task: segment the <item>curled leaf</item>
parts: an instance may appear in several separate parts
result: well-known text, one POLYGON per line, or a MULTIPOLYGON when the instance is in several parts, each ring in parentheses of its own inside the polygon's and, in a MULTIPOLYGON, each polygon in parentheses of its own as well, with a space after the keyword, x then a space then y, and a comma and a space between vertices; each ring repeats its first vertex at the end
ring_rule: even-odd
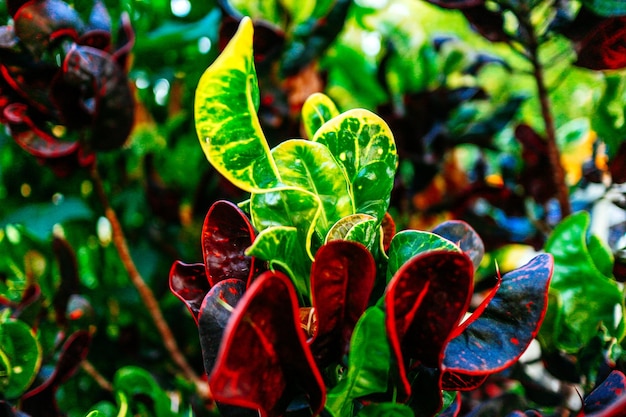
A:
POLYGON ((201 305, 205 296, 210 289, 210 285, 207 278, 204 264, 187 264, 177 261, 172 266, 169 276, 169 284, 171 292, 182 301, 185 303, 197 325, 198 323, 198 317, 201 305))

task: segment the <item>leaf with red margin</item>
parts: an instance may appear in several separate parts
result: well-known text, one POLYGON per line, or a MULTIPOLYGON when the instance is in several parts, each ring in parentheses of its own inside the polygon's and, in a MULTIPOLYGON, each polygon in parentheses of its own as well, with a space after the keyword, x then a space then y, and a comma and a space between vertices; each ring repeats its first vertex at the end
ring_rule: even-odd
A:
POLYGON ((54 371, 50 377, 42 384, 23 395, 21 402, 21 410, 30 415, 41 417, 57 417, 61 414, 58 409, 55 394, 60 385, 62 384, 75 373, 83 359, 87 356, 88 350, 91 340, 90 334, 86 331, 77 331, 70 336, 63 345, 61 352, 54 371))
POLYGON ((437 415, 437 417, 456 417, 458 416, 461 409, 462 398, 461 397, 460 393, 457 392, 455 398, 452 403, 447 408, 437 415))
POLYGON ((463 325, 464 329, 460 334, 449 342, 446 348, 443 365, 445 375, 443 389, 449 390, 462 389, 470 389, 481 382, 481 377, 503 370, 514 363, 526 349, 537 333, 543 319, 547 307, 548 289, 553 269, 553 257, 548 254, 540 254, 525 265, 504 275, 499 289, 485 310, 468 324, 463 325))
POLYGON ((376 264, 372 255, 362 244, 356 242, 341 240, 335 240, 327 243, 317 251, 311 272, 312 301, 317 318, 317 330, 309 344, 317 362, 322 367, 333 362, 340 360, 343 355, 348 353, 352 333, 355 325, 367 307, 369 298, 373 288, 376 275, 376 264))
POLYGON ((584 400, 584 405, 579 417, 596 415, 607 416, 626 416, 626 407, 623 407, 626 403, 626 376, 620 371, 615 370, 610 373, 608 377, 591 392, 584 400))
POLYGON ((198 322, 198 317, 204 298, 211 288, 207 278, 204 264, 199 263, 193 264, 186 264, 177 260, 171 267, 169 278, 169 284, 171 292, 178 298, 185 303, 192 315, 197 326, 198 322))
POLYGON ((257 275, 260 262, 252 257, 245 255, 245 251, 253 242, 255 238, 255 231, 246 215, 234 204, 228 201, 221 200, 214 203, 208 211, 204 221, 201 238, 203 255, 207 276, 211 286, 224 279, 237 278, 249 285, 253 277, 257 275))
POLYGON ((435 227, 432 232, 454 243, 459 246, 461 250, 469 256, 476 270, 479 266, 485 253, 484 243, 478 234, 470 225, 463 221, 457 220, 451 220, 442 223, 435 227))
MULTIPOLYGON (((402 266, 390 281, 385 298, 387 317, 386 322, 389 339, 399 367, 400 387, 399 399, 404 401, 410 394, 411 390, 405 366, 411 361, 413 366, 422 365, 429 368, 441 368, 444 350, 452 332, 458 325, 468 308, 473 286, 473 264, 468 256, 460 252, 442 251, 432 251, 415 256, 402 266)), ((441 397, 438 405, 441 407, 441 397)))
POLYGON ((291 401, 303 392, 307 396, 314 417, 322 411, 325 400, 325 386, 299 325, 297 297, 293 285, 287 276, 281 273, 269 271, 260 275, 250 286, 234 311, 226 329, 215 366, 209 378, 209 385, 216 400, 228 404, 259 410, 261 417, 277 417, 283 415, 291 401))
POLYGON ((244 281, 237 279, 227 279, 219 282, 207 293, 202 302, 197 323, 205 370, 208 376, 213 369, 223 335, 225 329, 231 316, 233 311, 245 292, 246 286, 244 281))

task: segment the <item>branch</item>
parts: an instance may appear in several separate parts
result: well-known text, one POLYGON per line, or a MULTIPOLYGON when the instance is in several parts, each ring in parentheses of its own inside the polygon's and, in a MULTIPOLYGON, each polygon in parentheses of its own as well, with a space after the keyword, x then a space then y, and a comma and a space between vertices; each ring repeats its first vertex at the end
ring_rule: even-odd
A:
POLYGON ((129 276, 132 283, 136 288, 149 313, 152 318, 157 329, 163 340, 164 344, 172 359, 176 363, 187 379, 193 382, 196 388, 196 392, 207 402, 212 402, 210 392, 207 383, 199 378, 187 361, 181 351, 165 319, 153 292, 145 282, 132 259, 124 233, 116 213, 111 206, 96 164, 90 171, 92 180, 101 203, 112 228, 112 240, 117 250, 121 261, 129 276))

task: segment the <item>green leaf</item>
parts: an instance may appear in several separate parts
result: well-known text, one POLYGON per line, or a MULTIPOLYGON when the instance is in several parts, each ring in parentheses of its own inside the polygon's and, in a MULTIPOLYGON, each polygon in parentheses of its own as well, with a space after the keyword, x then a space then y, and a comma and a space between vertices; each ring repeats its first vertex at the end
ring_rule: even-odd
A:
POLYGON ((278 171, 270 154, 269 147, 263 133, 256 113, 259 103, 259 93, 252 49, 253 29, 252 21, 247 17, 241 21, 238 31, 221 54, 201 77, 196 91, 195 104, 195 121, 198 137, 206 157, 217 170, 234 184, 244 190, 251 192, 266 189, 276 185, 279 180, 278 171))
POLYGON ((170 400, 165 392, 160 387, 150 373, 141 368, 133 366, 127 366, 118 370, 114 376, 113 387, 117 393, 120 400, 120 414, 123 409, 129 407, 129 403, 138 402, 143 396, 151 400, 147 403, 157 417, 168 417, 172 416, 170 400))
POLYGON ((284 141, 272 150, 272 155, 278 167, 282 181, 285 185, 302 189, 316 196, 320 203, 320 212, 314 225, 320 236, 325 236, 335 222, 343 217, 354 213, 353 203, 349 191, 349 187, 341 166, 333 157, 328 148, 319 143, 298 139, 284 141))
POLYGON ((343 166, 350 184, 355 206, 356 212, 369 214, 382 221, 389 204, 397 162, 397 153, 392 133, 386 123, 378 116, 368 110, 360 109, 354 109, 341 114, 327 122, 318 130, 312 140, 326 145, 334 156, 343 166))
POLYGON ((246 255, 255 257, 269 262, 270 268, 274 269, 278 268, 284 271, 291 279, 301 299, 306 300, 310 300, 310 282, 309 278, 312 261, 307 254, 304 247, 301 243, 298 231, 296 227, 276 226, 261 231, 256 237, 253 243, 246 251, 246 255))
POLYGON ((318 129, 326 122, 339 114, 339 112, 335 104, 329 97, 322 93, 314 93, 304 102, 301 113, 302 121, 308 139, 313 138, 318 129))
POLYGON ((370 219, 354 225, 345 236, 345 240, 348 240, 361 243, 373 254, 377 253, 378 247, 382 247, 382 239, 380 222, 375 219, 370 219))
POLYGON ((32 383, 41 365, 42 359, 42 354, 40 346, 30 327, 21 321, 14 319, 8 319, 0 324, 0 346, 2 361, 2 368, 6 368, 6 375, 0 375, 0 390, 6 398, 12 399, 20 397, 32 383))
POLYGON ((412 409, 408 406, 404 404, 387 402, 383 403, 372 404, 367 406, 358 412, 357 417, 414 417, 414 413, 412 409))
POLYGON ((460 248, 456 245, 448 240, 436 234, 430 232, 414 230, 405 230, 394 235, 389 248, 389 260, 387 272, 387 281, 389 281, 395 274, 408 260, 417 255, 428 251, 443 250, 461 252, 460 248))
POLYGON ((335 417, 347 417, 352 416, 353 400, 372 394, 387 392, 391 359, 391 351, 386 332, 384 311, 374 306, 367 309, 356 324, 351 340, 348 361, 348 369, 346 374, 340 382, 328 392, 326 406, 327 410, 335 417))
POLYGON ((369 215, 360 213, 356 213, 349 216, 346 216, 337 221, 332 227, 326 236, 325 243, 332 240, 343 239, 345 240, 347 235, 353 227, 362 222, 372 220, 376 220, 374 217, 369 215))
POLYGON ((545 250, 554 256, 554 272, 550 289, 559 300, 559 303, 549 303, 547 318, 554 318, 555 323, 548 323, 541 331, 543 341, 552 341, 555 345, 547 347, 561 349, 567 352, 574 353, 589 343, 597 333, 598 326, 602 324, 607 328, 608 334, 620 341, 624 336, 624 323, 622 318, 624 311, 623 293, 611 276, 607 276, 610 254, 602 252, 607 250, 601 246, 595 238, 587 239, 590 217, 587 212, 579 212, 566 218, 557 226, 548 240, 545 250), (551 328, 554 334, 548 335, 543 334, 551 328))
POLYGON ((626 15, 626 3, 622 0, 583 0, 582 3, 594 12, 599 15, 605 17, 609 17, 626 15))
POLYGON ((275 189, 265 193, 253 194, 251 198, 251 210, 250 214, 252 223, 257 230, 262 231, 268 228, 277 226, 294 227, 298 230, 298 240, 313 261, 313 254, 311 248, 316 223, 321 211, 321 203, 318 196, 302 189, 285 187, 275 189))

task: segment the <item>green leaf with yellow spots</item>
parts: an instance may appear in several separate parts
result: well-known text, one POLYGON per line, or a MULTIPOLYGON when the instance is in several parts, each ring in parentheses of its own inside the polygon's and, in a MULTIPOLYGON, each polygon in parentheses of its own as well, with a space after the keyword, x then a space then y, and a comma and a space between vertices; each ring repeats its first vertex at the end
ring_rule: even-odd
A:
POLYGON ((197 134, 206 157, 217 170, 234 184, 245 191, 252 192, 270 188, 277 185, 280 179, 267 142, 260 125, 257 114, 259 103, 259 92, 252 48, 253 34, 252 20, 244 17, 235 35, 220 55, 201 77, 196 91, 194 112, 197 134))
POLYGON ((346 173, 355 205, 355 212, 372 215, 381 221, 388 207, 397 163, 397 153, 393 136, 386 122, 372 112, 362 109, 354 109, 338 115, 321 126, 313 137, 314 141, 325 145, 342 165, 346 173))
POLYGON ((340 114, 335 104, 329 97, 322 93, 314 93, 304 102, 301 113, 303 123, 306 134, 309 139, 313 138, 318 129, 326 122, 340 114))

